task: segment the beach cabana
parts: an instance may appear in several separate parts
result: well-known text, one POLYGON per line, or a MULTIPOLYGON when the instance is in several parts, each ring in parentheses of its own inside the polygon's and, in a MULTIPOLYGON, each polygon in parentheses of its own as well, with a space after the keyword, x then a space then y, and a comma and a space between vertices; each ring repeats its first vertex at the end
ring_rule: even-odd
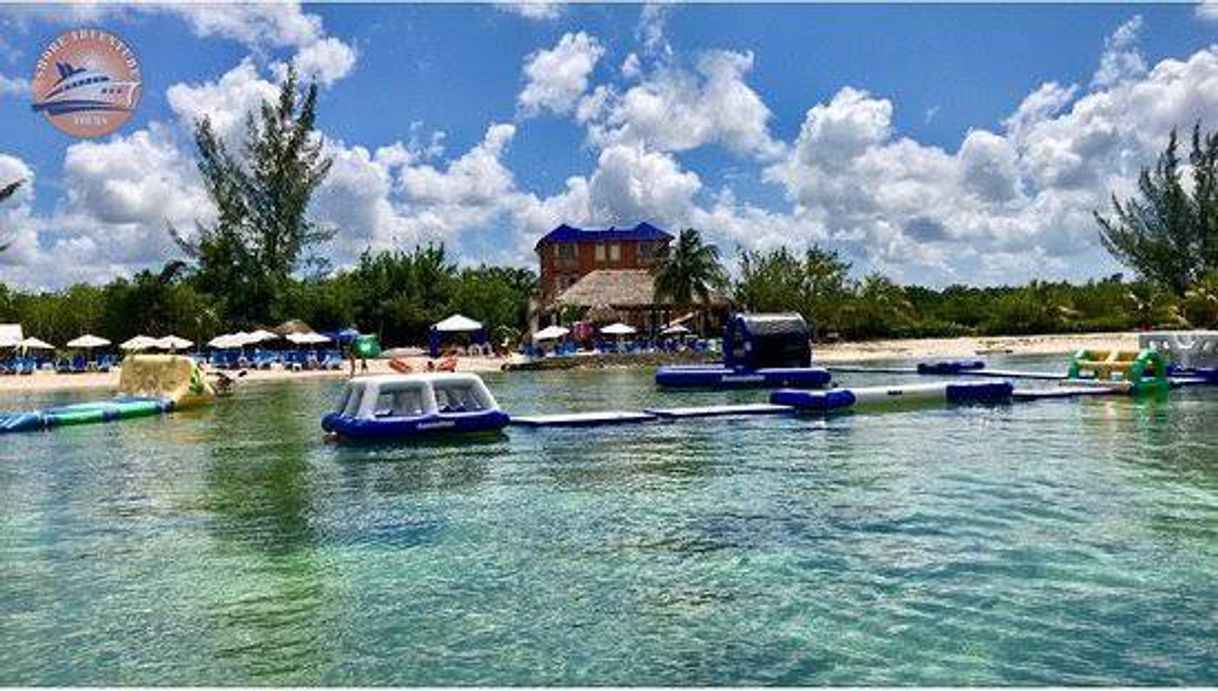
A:
POLYGON ((477 343, 486 343, 487 335, 483 324, 460 314, 455 314, 432 325, 429 330, 429 349, 431 357, 439 357, 442 339, 446 336, 462 333, 471 334, 471 339, 477 343))

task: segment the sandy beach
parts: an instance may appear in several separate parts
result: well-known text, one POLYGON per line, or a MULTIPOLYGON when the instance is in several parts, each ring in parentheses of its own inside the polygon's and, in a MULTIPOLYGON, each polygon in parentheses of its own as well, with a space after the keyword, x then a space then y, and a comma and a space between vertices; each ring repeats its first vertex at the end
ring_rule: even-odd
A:
MULTIPOLYGON (((896 340, 827 344, 818 344, 813 351, 815 360, 822 363, 838 363, 913 358, 965 358, 983 356, 987 354, 1066 355, 1080 348, 1103 349, 1132 349, 1137 347, 1137 334, 1132 332, 1104 333, 896 340)), ((0 397, 19 396, 30 393, 73 390, 112 390, 117 388, 119 375, 117 371, 109 373, 93 373, 69 375, 41 372, 26 376, 0 376, 0 397)), ((322 378, 339 379, 348 376, 348 369, 336 371, 319 371, 249 370, 241 382, 300 381, 322 378)), ((500 371, 506 360, 502 358, 462 357, 457 361, 459 371, 480 372, 500 371)), ((392 373, 387 360, 373 360, 368 363, 370 373, 392 373)), ((407 361, 418 371, 423 371, 427 362, 427 357, 406 357, 407 361)))

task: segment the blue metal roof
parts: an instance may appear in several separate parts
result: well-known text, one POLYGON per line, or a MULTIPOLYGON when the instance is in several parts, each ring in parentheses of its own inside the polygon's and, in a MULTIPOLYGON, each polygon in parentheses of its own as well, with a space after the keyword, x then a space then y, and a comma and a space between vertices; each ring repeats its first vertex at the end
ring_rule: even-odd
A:
POLYGON ((536 244, 535 249, 545 244, 562 243, 630 241, 670 241, 674 238, 668 233, 646 222, 641 222, 632 228, 582 229, 563 224, 543 236, 536 244))

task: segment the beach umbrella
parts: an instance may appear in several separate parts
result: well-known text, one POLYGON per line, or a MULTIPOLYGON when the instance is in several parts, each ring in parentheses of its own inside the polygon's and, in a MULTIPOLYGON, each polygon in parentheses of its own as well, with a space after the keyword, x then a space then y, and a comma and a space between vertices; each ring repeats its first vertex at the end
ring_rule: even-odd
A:
POLYGON ((686 327, 679 324, 675 324, 667 327, 661 331, 661 335, 668 336, 690 334, 690 330, 686 327))
POLYGON ((297 345, 314 344, 326 343, 331 341, 332 339, 321 334, 315 333, 289 333, 285 338, 290 342, 297 345))
POLYGON ((119 345, 122 350, 133 351, 138 351, 156 347, 157 341, 150 337, 142 335, 138 335, 119 345))
POLYGON ((213 338, 207 342, 207 346, 217 349, 225 349, 237 347, 233 339, 234 338, 232 334, 223 334, 213 338))
POLYGON ((532 338, 536 341, 551 340, 562 338, 570 333, 570 329, 560 326, 554 325, 545 328, 535 333, 532 338))
POLYGON ((165 350, 174 351, 188 348, 193 345, 193 341, 173 335, 169 335, 159 339, 156 339, 154 347, 165 350))
POLYGON ((88 349, 104 347, 111 345, 111 341, 100 337, 89 334, 85 334, 67 343, 65 347, 72 348, 79 348, 88 349))
POLYGON ((251 342, 263 342, 276 340, 280 339, 279 335, 269 331, 260 329, 250 333, 251 342))
POLYGON ((623 336, 624 335, 631 335, 636 333, 636 329, 626 324, 618 322, 602 328, 601 327, 600 333, 607 335, 623 336))
POLYGON ((53 350, 54 346, 39 339, 32 337, 28 337, 18 342, 18 347, 23 350, 29 350, 33 349, 40 350, 53 350))

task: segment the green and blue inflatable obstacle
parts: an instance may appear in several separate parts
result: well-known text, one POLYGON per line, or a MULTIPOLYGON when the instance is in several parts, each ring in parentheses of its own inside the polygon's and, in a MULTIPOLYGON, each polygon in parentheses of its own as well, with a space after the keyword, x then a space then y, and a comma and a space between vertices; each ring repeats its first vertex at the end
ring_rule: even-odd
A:
POLYGON ((126 397, 118 397, 108 401, 85 403, 25 412, 0 413, 0 433, 7 433, 38 430, 64 426, 105 422, 163 414, 173 409, 172 401, 165 399, 126 397))
POLYGON ((1167 363, 1160 352, 1149 348, 1138 351, 1122 350, 1080 350, 1072 357, 1068 372, 1068 380, 1075 382, 1083 381, 1118 387, 1127 387, 1132 394, 1164 393, 1170 390, 1171 382, 1167 375, 1167 363))
POLYGON ((31 431, 74 425, 108 422, 157 415, 171 411, 210 403, 215 394, 192 358, 178 355, 134 355, 126 358, 122 364, 118 396, 110 400, 69 405, 32 411, 0 412, 0 434, 31 431))

